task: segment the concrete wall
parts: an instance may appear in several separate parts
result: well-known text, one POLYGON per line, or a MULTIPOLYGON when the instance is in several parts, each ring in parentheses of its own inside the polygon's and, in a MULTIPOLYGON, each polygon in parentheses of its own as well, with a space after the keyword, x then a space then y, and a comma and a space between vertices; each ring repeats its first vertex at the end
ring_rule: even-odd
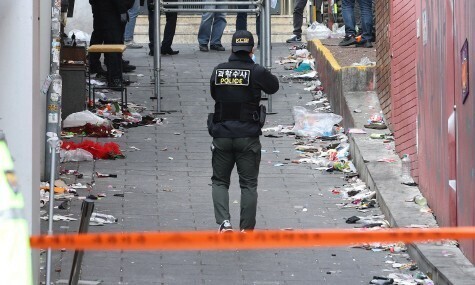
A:
MULTIPOLYGON (((44 34, 40 27, 40 11, 44 11, 39 7, 50 1, 18 0, 16 1, 0 1, 0 33, 3 39, 0 43, 0 75, 2 86, 2 92, 0 96, 0 130, 4 131, 15 163, 15 167, 19 181, 20 188, 25 197, 25 212, 30 225, 30 233, 39 234, 39 197, 41 138, 41 127, 39 122, 45 118, 41 116, 42 96, 39 91, 40 85, 40 35, 44 34)), ((38 278, 39 260, 37 251, 33 256, 34 281, 36 285, 38 278)))

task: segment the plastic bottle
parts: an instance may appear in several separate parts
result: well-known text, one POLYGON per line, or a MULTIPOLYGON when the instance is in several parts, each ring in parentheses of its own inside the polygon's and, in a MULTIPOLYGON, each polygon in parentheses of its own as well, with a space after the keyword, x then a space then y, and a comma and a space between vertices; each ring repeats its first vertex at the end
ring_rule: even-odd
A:
POLYGON ((91 214, 91 219, 103 220, 105 224, 106 223, 117 223, 118 220, 114 217, 115 216, 99 213, 95 213, 95 212, 91 214))
POLYGON ((411 181, 411 162, 410 157, 408 154, 404 154, 402 158, 401 175, 401 177, 404 182, 411 181))

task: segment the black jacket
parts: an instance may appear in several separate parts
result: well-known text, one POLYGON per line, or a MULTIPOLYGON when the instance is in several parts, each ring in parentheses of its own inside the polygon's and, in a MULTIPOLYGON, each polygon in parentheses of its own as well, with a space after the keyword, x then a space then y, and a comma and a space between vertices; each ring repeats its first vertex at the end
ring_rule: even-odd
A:
MULTIPOLYGON (((255 64, 248 54, 232 53, 228 62, 219 64, 213 71, 210 80, 210 89, 212 98, 217 102, 223 99, 219 98, 239 98, 239 96, 243 96, 240 102, 246 101, 258 105, 261 98, 261 90, 267 94, 275 94, 279 89, 279 83, 278 78, 262 66, 255 64), (250 70, 249 82, 249 86, 223 85, 216 84, 217 76, 217 69, 235 69, 250 70)), ((257 137, 262 134, 260 125, 258 121, 223 120, 215 122, 209 127, 210 134, 216 138, 229 138, 252 137, 257 137)))
POLYGON ((130 0, 88 0, 91 5, 94 19, 94 30, 107 29, 120 29, 121 25, 121 14, 127 13, 130 5, 130 0))

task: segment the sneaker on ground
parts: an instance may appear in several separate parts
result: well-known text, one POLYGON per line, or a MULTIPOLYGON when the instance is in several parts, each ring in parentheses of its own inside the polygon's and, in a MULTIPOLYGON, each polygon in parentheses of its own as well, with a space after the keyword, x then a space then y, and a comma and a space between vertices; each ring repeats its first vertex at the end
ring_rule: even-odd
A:
POLYGON ((137 43, 132 40, 133 41, 126 41, 125 44, 127 47, 127 48, 136 49, 141 48, 144 46, 142 45, 137 43))
POLYGON ((216 44, 214 45, 210 45, 210 49, 212 50, 221 51, 225 51, 225 48, 220 44, 216 44))
POLYGON ((342 46, 349 46, 357 43, 356 39, 354 35, 346 35, 342 41, 337 45, 342 46))
POLYGON ((219 233, 232 232, 233 232, 233 229, 231 224, 229 220, 224 220, 220 226, 219 229, 219 233))
POLYGON ((286 43, 298 43, 302 41, 301 36, 298 36, 296 35, 286 40, 286 43))

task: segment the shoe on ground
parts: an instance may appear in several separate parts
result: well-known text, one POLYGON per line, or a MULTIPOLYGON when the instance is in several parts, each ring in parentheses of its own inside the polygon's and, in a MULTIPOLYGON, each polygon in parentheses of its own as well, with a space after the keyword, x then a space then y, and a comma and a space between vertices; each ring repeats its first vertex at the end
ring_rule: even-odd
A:
POLYGON ((178 50, 174 50, 170 48, 171 49, 161 50, 161 54, 164 55, 175 55, 179 54, 179 51, 178 50))
POLYGON ((122 64, 125 65, 129 65, 130 63, 130 61, 128 60, 122 60, 122 64))
POLYGON ((286 40, 286 43, 300 43, 302 41, 301 36, 298 36, 296 35, 286 40))
POLYGON ((200 44, 199 46, 199 50, 203 52, 207 52, 209 51, 208 46, 204 44, 200 44))
POLYGON ((152 50, 150 50, 148 54, 150 56, 154 56, 154 51, 152 50))
POLYGON ((136 66, 132 65, 128 64, 130 65, 124 65, 122 68, 124 73, 125 71, 125 73, 130 72, 136 70, 136 66))
POLYGON ((144 46, 142 45, 137 43, 132 40, 133 41, 125 41, 125 44, 127 48, 136 49, 142 48, 144 46))
POLYGON ((342 41, 337 45, 342 46, 349 46, 357 43, 356 39, 354 35, 346 35, 342 41))
POLYGON ((233 229, 231 224, 229 220, 224 220, 221 224, 219 228, 219 230, 218 232, 220 233, 233 232, 233 229))
POLYGON ((210 45, 210 49, 212 50, 221 51, 225 51, 225 49, 221 44, 218 44, 214 45, 210 45))
POLYGON ((365 42, 356 43, 356 45, 354 46, 358 47, 369 48, 373 48, 373 46, 371 42, 369 41, 363 41, 365 42))

